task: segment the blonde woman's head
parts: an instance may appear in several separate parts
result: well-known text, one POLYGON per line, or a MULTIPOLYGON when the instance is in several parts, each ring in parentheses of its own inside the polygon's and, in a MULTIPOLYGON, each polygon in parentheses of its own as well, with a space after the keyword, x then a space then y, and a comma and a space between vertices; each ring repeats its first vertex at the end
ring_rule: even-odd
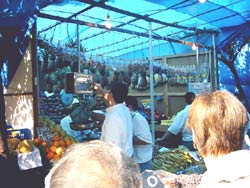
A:
POLYGON ((242 146, 244 138, 244 130, 246 126, 248 120, 247 116, 247 112, 245 108, 237 98, 232 94, 226 91, 217 91, 209 93, 204 93, 196 97, 190 108, 187 124, 192 130, 194 134, 194 144, 202 156, 213 156, 224 155, 233 151, 240 150, 242 146))

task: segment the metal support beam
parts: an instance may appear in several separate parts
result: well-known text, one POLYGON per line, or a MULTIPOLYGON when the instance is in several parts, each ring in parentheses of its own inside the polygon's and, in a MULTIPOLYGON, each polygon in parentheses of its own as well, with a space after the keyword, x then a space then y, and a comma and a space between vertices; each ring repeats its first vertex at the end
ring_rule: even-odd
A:
MULTIPOLYGON (((95 6, 90 5, 92 6, 87 6, 89 7, 85 8, 82 10, 76 13, 75 13, 72 15, 66 18, 68 18, 69 19, 75 17, 80 14, 93 8, 95 6)), ((48 27, 38 32, 38 35, 48 30, 52 29, 52 28, 57 26, 58 25, 62 23, 61 21, 57 22, 55 24, 48 27)))
MULTIPOLYGON (((109 31, 102 31, 102 32, 95 34, 91 36, 86 37, 80 40, 83 41, 81 40, 86 40, 92 38, 106 33, 107 32, 109 31)), ((131 23, 139 19, 136 18, 135 19, 128 21, 128 22, 117 25, 116 27, 121 27, 131 23)))
MULTIPOLYGON (((167 10, 171 8, 172 7, 174 7, 182 3, 178 3, 176 4, 175 4, 172 6, 158 11, 150 14, 147 16, 152 16, 159 13, 167 10)), ((125 23, 120 24, 115 27, 120 27, 131 24, 132 23, 138 20, 139 20, 139 18, 135 18, 131 20, 130 20, 125 23)), ((102 34, 106 33, 108 31, 103 31, 101 32, 96 34, 92 36, 86 37, 83 39, 81 40, 91 39, 89 38, 95 37, 102 34)), ((154 31, 165 27, 167 26, 160 26, 162 27, 157 27, 159 28, 152 30, 154 31)), ((189 0, 184 0, 187 1, 189 0)))
MULTIPOLYGON (((50 15, 42 13, 38 13, 38 16, 44 18, 61 21, 62 22, 74 23, 75 24, 83 25, 96 28, 109 30, 106 27, 105 25, 102 25, 94 23, 78 20, 71 19, 67 18, 60 17, 58 16, 50 15)), ((164 41, 179 43, 185 45, 192 46, 193 44, 193 42, 189 42, 176 39, 174 39, 157 35, 152 35, 152 39, 161 40, 166 40, 164 41)), ((109 29, 110 31, 114 31, 134 35, 140 36, 148 38, 148 34, 129 30, 115 27, 113 27, 109 29)), ((199 47, 204 47, 202 44, 196 43, 194 44, 199 47)))
POLYGON ((167 26, 176 28, 188 30, 200 32, 204 32, 205 30, 194 28, 196 27, 190 27, 182 26, 177 24, 169 23, 155 19, 151 18, 147 15, 142 15, 131 12, 114 7, 107 5, 102 2, 98 2, 87 0, 78 0, 78 1, 92 5, 108 10, 122 14, 137 18, 148 22, 156 23, 167 26))

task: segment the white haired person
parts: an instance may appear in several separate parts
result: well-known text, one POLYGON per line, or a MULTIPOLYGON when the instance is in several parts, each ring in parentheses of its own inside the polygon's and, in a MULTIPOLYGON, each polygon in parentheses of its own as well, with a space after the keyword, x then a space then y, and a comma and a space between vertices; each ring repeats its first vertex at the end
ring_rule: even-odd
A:
POLYGON ((246 150, 242 149, 245 131, 248 121, 247 111, 240 101, 232 94, 226 91, 216 91, 211 93, 204 93, 196 97, 190 108, 190 109, 187 121, 187 126, 192 129, 193 134, 194 144, 200 154, 204 159, 207 170, 202 177, 201 184, 197 187, 202 188, 240 188, 249 188, 250 184, 250 150, 246 150))
POLYGON ((45 179, 45 188, 114 188, 142 188, 142 178, 139 169, 137 165, 132 158, 123 153, 119 147, 113 144, 108 143, 98 140, 81 143, 77 143, 72 145, 68 148, 63 156, 53 167, 48 174, 45 179))

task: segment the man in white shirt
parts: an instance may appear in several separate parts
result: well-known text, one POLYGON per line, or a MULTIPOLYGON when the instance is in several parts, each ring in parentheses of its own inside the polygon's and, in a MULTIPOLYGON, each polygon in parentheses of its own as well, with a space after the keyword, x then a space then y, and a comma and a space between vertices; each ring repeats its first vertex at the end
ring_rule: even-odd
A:
POLYGON ((69 135, 73 137, 79 141, 81 141, 83 137, 83 135, 81 131, 76 131, 72 129, 71 130, 70 124, 73 123, 73 119, 79 115, 79 109, 78 111, 79 105, 80 107, 79 101, 77 102, 73 104, 72 103, 71 111, 67 116, 63 117, 60 121, 60 126, 65 132, 66 130, 67 135, 69 135))
POLYGON ((165 134, 161 138, 157 139, 156 138, 156 142, 160 142, 168 138, 173 135, 176 135, 180 133, 182 134, 182 144, 192 151, 196 150, 195 149, 193 146, 193 140, 192 131, 188 128, 185 125, 188 115, 189 110, 192 103, 195 97, 195 94, 192 92, 187 92, 185 95, 185 101, 187 104, 184 109, 178 112, 173 122, 168 129, 165 134))
POLYGON ((79 100, 75 98, 74 98, 72 103, 71 106, 71 110, 70 114, 66 116, 60 120, 60 125, 63 130, 66 131, 67 134, 73 137, 77 140, 79 141, 83 141, 84 135, 90 132, 90 130, 87 130, 93 128, 94 124, 88 121, 90 117, 90 110, 94 104, 92 102, 90 98, 88 101, 84 102, 84 105, 80 105, 79 100), (84 125, 86 129, 76 129, 78 128, 77 125, 84 125))
POLYGON ((125 103, 129 109, 130 109, 133 123, 133 141, 134 149, 133 158, 138 165, 139 165, 141 172, 145 171, 146 170, 150 170, 152 167, 152 156, 153 152, 152 139, 152 134, 151 134, 149 125, 145 117, 141 115, 138 111, 138 102, 135 96, 128 96, 125 101, 125 103))
POLYGON ((95 89, 101 93, 108 102, 110 106, 110 107, 106 109, 106 112, 105 119, 102 126, 101 140, 102 140, 108 143, 112 143, 120 147, 124 153, 128 155, 128 156, 132 156, 133 152, 132 131, 132 118, 130 114, 129 110, 124 103, 125 100, 128 94, 128 86, 124 84, 120 83, 114 83, 111 88, 110 92, 108 93, 107 94, 99 84, 95 84, 95 89))

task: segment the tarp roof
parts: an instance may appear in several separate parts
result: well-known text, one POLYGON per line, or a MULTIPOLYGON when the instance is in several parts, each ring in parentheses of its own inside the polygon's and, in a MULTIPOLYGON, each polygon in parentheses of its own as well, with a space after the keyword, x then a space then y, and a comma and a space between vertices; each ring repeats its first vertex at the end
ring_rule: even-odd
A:
POLYGON ((212 47, 212 33, 216 34, 215 42, 218 48, 225 41, 241 33, 242 29, 245 31, 249 29, 250 11, 250 0, 208 0, 203 3, 197 0, 119 0, 106 1, 76 0, 64 1, 52 4, 41 9, 38 15, 37 26, 39 37, 44 38, 57 45, 59 41, 61 45, 72 41, 77 42, 77 22, 79 25, 79 35, 82 46, 86 49, 86 53, 111 57, 122 56, 129 58, 143 56, 147 56, 149 43, 148 38, 148 33, 151 28, 152 36, 153 56, 157 56, 180 53, 183 51, 190 51, 191 48, 183 44, 193 45, 191 43, 197 43, 206 47, 212 47), (105 27, 108 14, 112 25, 111 30, 105 27))
MULTIPOLYGON (((56 46, 60 40, 60 46, 71 45, 76 47, 77 23, 79 26, 79 37, 82 45, 88 54, 99 55, 110 57, 139 58, 148 56, 149 47, 152 46, 153 56, 157 56, 190 52, 193 43, 197 43, 205 49, 215 46, 219 51, 236 37, 250 37, 250 0, 208 0, 203 3, 197 0, 111 0, 107 1, 103 0, 17 0, 13 1, 7 0, 1 0, 0 5, 0 64, 4 63, 9 64, 10 72, 9 77, 12 77, 25 51, 30 38, 31 29, 35 20, 37 20, 37 33, 39 38, 48 40, 52 44, 56 46), (107 29, 105 25, 108 14, 113 28, 107 29), (153 40, 151 45, 148 39, 149 31, 152 31, 152 36, 153 40), (214 42, 212 35, 215 34, 214 42)), ((5 116, 1 110, 0 118, 5 116)), ((246 62, 249 55, 246 53, 246 62)), ((2 102, 0 105, 4 108, 2 102)))
POLYGON ((111 57, 121 57, 130 58, 147 57, 149 44, 148 34, 151 30, 153 39, 152 44, 153 56, 157 56, 182 53, 190 51, 193 42, 209 48, 213 46, 212 34, 216 33, 215 42, 216 48, 221 48, 233 38, 239 35, 249 35, 250 5, 250 0, 208 0, 203 3, 198 0, 113 0, 106 1, 104 0, 31 0, 33 1, 19 0, 13 1, 3 0, 0 4, 0 27, 24 25, 32 22, 31 15, 38 15, 37 22, 37 31, 39 38, 47 40, 56 46, 60 42, 61 47, 66 44, 74 46, 77 41, 77 23, 79 26, 79 37, 82 45, 88 54, 99 55, 111 57), (105 25, 107 17, 108 14, 112 25, 111 29, 107 29, 105 25))

